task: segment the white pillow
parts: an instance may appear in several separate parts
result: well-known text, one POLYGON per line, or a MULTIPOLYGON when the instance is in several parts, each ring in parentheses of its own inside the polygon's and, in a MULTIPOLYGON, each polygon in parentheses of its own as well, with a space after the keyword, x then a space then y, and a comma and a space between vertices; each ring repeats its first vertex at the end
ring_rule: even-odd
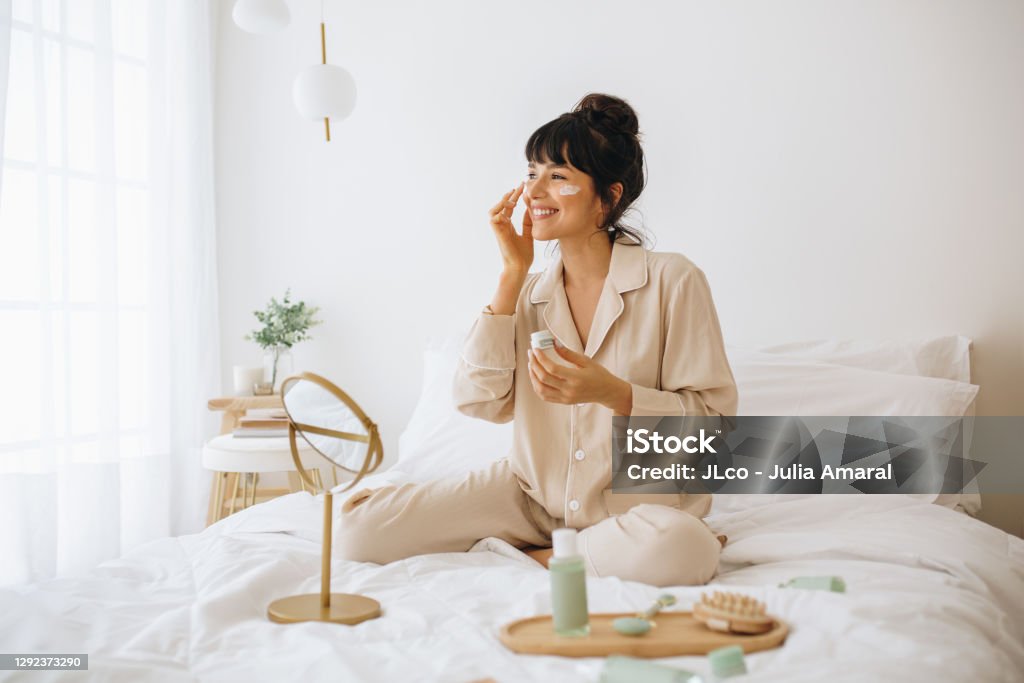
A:
POLYGON ((425 351, 423 385, 419 400, 407 426, 399 438, 397 463, 395 467, 416 480, 434 479, 465 474, 475 469, 485 468, 488 464, 508 455, 512 444, 512 423, 496 424, 464 415, 455 409, 452 394, 452 385, 459 355, 452 341, 425 351))
MULTIPOLYGON (((776 353, 769 353, 727 346, 727 353, 739 393, 738 415, 786 416, 963 416, 972 410, 979 386, 953 380, 877 371, 845 366, 776 353)), ((740 510, 776 502, 807 497, 800 494, 715 494, 712 499, 711 515, 740 510)), ((970 514, 976 514, 981 501, 975 494, 922 494, 914 497, 952 508, 959 506, 970 514)))
POLYGON ((966 383, 970 382, 970 351, 972 339, 955 334, 935 337, 901 341, 889 340, 818 340, 797 342, 758 348, 759 352, 786 355, 808 360, 818 360, 839 365, 904 374, 948 379, 966 383))
POLYGON ((766 353, 729 346, 727 353, 739 393, 738 415, 797 416, 963 416, 977 394, 978 386, 953 380, 877 371, 828 363, 780 354, 766 353))
MULTIPOLYGON (((935 337, 904 340, 816 340, 796 342, 758 348, 761 352, 781 354, 809 360, 818 360, 834 364, 895 373, 949 379, 966 383, 970 382, 970 351, 973 342, 970 338, 960 335, 944 335, 935 337)), ((975 481, 964 494, 940 494, 932 502, 976 516, 981 507, 981 501, 975 481)), ((965 414, 974 415, 974 404, 972 403, 965 414)))

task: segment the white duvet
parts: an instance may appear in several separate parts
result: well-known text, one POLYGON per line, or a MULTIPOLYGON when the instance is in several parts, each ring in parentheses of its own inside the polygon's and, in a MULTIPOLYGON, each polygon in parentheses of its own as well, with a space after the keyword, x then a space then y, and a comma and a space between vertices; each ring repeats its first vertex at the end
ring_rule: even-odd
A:
MULTIPOLYGON (((89 672, 0 672, 3 680, 208 681, 468 681, 490 678, 500 681, 598 681, 603 660, 514 655, 496 637, 501 623, 549 611, 547 573, 519 552, 493 538, 481 543, 470 553, 422 556, 385 566, 334 561, 332 590, 368 594, 383 603, 384 617, 352 627, 324 624, 275 625, 265 618, 266 605, 279 596, 319 590, 321 500, 300 492, 248 509, 196 535, 158 540, 83 577, 0 591, 0 652, 89 653, 89 672)), ((714 586, 737 588, 766 602, 769 612, 789 622, 792 630, 783 647, 746 656, 749 674, 734 681, 1024 681, 1024 541, 950 509, 902 497, 847 495, 799 499, 708 518, 713 528, 730 536, 714 586), (846 580, 846 594, 777 588, 779 583, 800 575, 840 575, 846 580)), ((626 611, 646 607, 663 589, 607 578, 587 580, 591 612, 626 611)), ((704 657, 679 657, 661 662, 705 674, 710 670, 704 657)), ((708 587, 674 588, 683 610, 708 587)), ((367 480, 368 484, 401 476, 387 472, 367 480)))

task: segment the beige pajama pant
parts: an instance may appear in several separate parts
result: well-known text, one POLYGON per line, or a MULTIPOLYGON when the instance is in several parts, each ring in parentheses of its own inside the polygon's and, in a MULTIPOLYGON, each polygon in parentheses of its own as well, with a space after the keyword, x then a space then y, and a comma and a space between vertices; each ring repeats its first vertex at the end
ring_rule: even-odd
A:
MULTIPOLYGON (((525 492, 507 460, 500 460, 486 469, 458 478, 356 491, 344 504, 335 538, 336 553, 344 559, 384 564, 419 554, 468 551, 479 539, 495 536, 520 549, 531 546, 550 547, 551 532, 564 524, 525 492)), ((660 586, 706 584, 716 573, 722 545, 710 529, 694 515, 665 505, 640 504, 621 515, 611 516, 579 532, 579 543, 589 576, 608 576, 660 586)))

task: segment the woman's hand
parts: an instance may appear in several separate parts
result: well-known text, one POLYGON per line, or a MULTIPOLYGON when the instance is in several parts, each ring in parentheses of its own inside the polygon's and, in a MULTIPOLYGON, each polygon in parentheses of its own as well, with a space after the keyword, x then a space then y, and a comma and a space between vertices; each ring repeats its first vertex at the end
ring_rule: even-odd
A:
POLYGON ((527 207, 522 226, 522 234, 517 233, 511 220, 512 213, 524 189, 524 184, 520 183, 515 189, 503 195, 502 200, 490 210, 490 222, 500 248, 505 272, 525 277, 534 259, 534 241, 532 237, 532 216, 530 212, 530 201, 528 196, 524 198, 527 207))
POLYGON ((531 382, 536 393, 545 401, 564 404, 587 403, 598 403, 611 409, 618 415, 630 416, 632 408, 632 386, 627 382, 619 378, 588 357, 556 344, 555 349, 560 356, 574 365, 570 367, 557 364, 535 349, 529 350, 529 366, 531 382))

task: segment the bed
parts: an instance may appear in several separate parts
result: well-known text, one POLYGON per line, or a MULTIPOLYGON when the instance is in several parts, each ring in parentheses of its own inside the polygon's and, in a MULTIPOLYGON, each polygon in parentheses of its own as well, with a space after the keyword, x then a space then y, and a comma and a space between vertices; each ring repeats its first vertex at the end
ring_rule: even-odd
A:
MULTIPOLYGON (((5 652, 89 653, 89 672, 0 672, 0 678, 31 681, 91 678, 113 681, 325 680, 348 681, 598 681, 602 660, 516 655, 499 643, 498 628, 507 621, 549 611, 547 573, 527 556, 496 539, 483 539, 470 552, 421 556, 384 566, 334 561, 332 590, 364 593, 382 602, 384 617, 352 627, 313 623, 280 626, 265 619, 266 604, 283 595, 319 590, 321 500, 299 492, 248 509, 193 535, 156 540, 83 576, 0 590, 0 628, 5 652)), ((730 587, 759 598, 793 629, 783 647, 747 656, 748 680, 765 681, 1017 681, 1024 680, 1024 541, 971 517, 972 498, 838 495, 717 498, 707 523, 728 537, 717 576, 709 586, 671 588, 683 610, 709 588, 730 587), (808 575, 842 575, 848 590, 842 594, 779 587, 790 578, 808 575)), ((442 459, 455 475, 481 444, 502 445, 503 426, 457 423, 436 400, 452 354, 442 348, 427 364, 423 396, 403 437, 397 465, 364 481, 369 486, 440 476, 441 460, 428 467, 423 453, 462 454, 463 462, 442 459)), ((801 347, 799 363, 828 368, 802 371, 800 404, 812 400, 815 382, 834 392, 837 368, 969 385, 946 358, 931 369, 868 358, 875 369, 857 367, 857 354, 821 359, 801 347)), ((629 611, 647 606, 663 589, 613 578, 590 578, 588 584, 591 611, 629 611)), ((744 386, 751 402, 759 400, 758 377, 768 378, 791 360, 763 359, 764 355, 786 356, 791 350, 732 357, 741 393, 741 412, 761 409, 756 403, 742 404, 744 386)), ((909 401, 940 394, 950 410, 969 410, 973 392, 928 381, 916 399, 909 383, 899 384, 899 409, 910 409, 909 401)), ((704 657, 680 657, 659 661, 703 674, 710 672, 704 657)), ((916 410, 935 410, 923 402, 916 410)))

